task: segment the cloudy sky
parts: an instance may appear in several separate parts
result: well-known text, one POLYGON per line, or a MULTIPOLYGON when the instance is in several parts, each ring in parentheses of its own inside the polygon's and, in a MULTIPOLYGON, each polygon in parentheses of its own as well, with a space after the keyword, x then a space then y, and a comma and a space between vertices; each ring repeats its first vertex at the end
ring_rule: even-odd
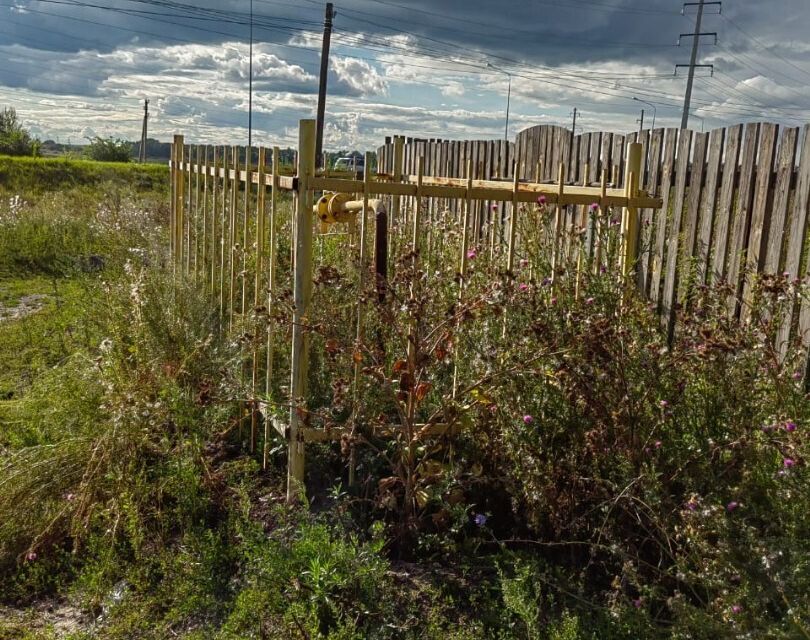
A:
MULTIPOLYGON (((648 123, 655 108, 657 125, 679 126, 686 71, 675 66, 689 61, 691 38, 678 36, 695 31, 695 6, 683 11, 676 0, 338 0, 330 68, 325 147, 371 149, 391 134, 449 138, 497 138, 503 136, 509 77, 512 85, 509 134, 538 123, 569 124, 576 106, 582 130, 631 130, 644 107, 648 123)), ((0 0, 0 106, 13 106, 36 136, 74 142, 96 135, 139 139, 144 98, 150 99, 150 136, 165 140, 182 131, 191 142, 232 144, 247 141, 249 57, 249 0, 0 0)), ((697 70, 691 124, 697 130, 750 120, 770 120, 796 126, 810 120, 810 0, 726 0, 719 15, 717 5, 707 5, 702 31, 718 33, 701 39, 700 62, 715 68, 697 70)), ((287 145, 295 140, 298 119, 313 116, 316 102, 324 4, 318 0, 254 0, 254 142, 287 145)))

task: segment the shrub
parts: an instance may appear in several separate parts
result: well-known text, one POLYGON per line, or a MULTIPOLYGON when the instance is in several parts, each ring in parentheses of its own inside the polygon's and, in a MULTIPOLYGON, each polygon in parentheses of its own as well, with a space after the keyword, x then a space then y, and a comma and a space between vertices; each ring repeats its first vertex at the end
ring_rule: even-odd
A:
POLYGON ((19 121, 16 112, 13 108, 4 108, 0 115, 0 154, 15 156, 34 156, 38 155, 40 144, 38 140, 32 139, 30 135, 23 127, 19 121))
POLYGON ((97 136, 91 139, 85 151, 87 157, 95 161, 112 162, 130 162, 132 158, 132 144, 124 140, 116 139, 112 137, 104 138, 97 136))

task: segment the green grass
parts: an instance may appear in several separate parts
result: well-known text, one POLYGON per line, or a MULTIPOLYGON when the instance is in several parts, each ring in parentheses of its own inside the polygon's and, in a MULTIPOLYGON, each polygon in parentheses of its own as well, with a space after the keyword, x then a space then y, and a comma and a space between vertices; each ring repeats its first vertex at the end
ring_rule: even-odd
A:
POLYGON ((160 164, 113 163, 61 158, 37 158, 0 156, 0 188, 12 193, 25 192, 29 194, 81 186, 94 186, 104 182, 111 182, 121 185, 126 185, 140 191, 168 189, 169 179, 168 166, 160 164))

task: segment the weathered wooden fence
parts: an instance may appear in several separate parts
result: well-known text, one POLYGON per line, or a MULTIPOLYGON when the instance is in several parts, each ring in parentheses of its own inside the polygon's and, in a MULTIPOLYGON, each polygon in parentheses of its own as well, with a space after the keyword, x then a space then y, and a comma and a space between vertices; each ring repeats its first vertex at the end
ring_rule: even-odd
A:
MULTIPOLYGON (((450 286, 458 286, 458 300, 464 295, 471 251, 509 280, 525 245, 538 231, 529 224, 519 236, 520 216, 538 214, 537 207, 554 216, 549 234, 555 255, 564 233, 562 212, 572 210, 588 211, 579 222, 595 236, 600 210, 622 210, 622 226, 614 266, 627 276, 636 265, 641 209, 661 207, 661 200, 647 195, 639 186, 642 162, 642 145, 628 145, 623 188, 611 187, 604 178, 598 186, 566 184, 566 165, 558 166, 556 182, 520 181, 513 146, 494 142, 490 148, 499 150, 498 161, 482 174, 477 174, 472 153, 463 159, 467 165, 441 176, 447 165, 429 163, 425 148, 408 151, 401 138, 392 144, 390 160, 384 154, 376 177, 366 170, 362 180, 342 179, 315 172, 315 121, 303 120, 300 127, 296 176, 280 176, 278 149, 274 147, 269 165, 267 149, 186 145, 182 136, 175 136, 172 154, 171 250, 176 277, 196 283, 219 307, 221 329, 240 339, 246 389, 245 416, 250 422, 250 450, 257 450, 262 420, 265 461, 272 429, 288 442, 288 493, 292 497, 300 490, 304 477, 305 444, 355 436, 356 420, 349 419, 347 425, 327 428, 312 423, 312 405, 308 391, 309 345, 312 333, 311 318, 319 304, 313 288, 314 264, 329 268, 329 255, 349 260, 348 273, 362 284, 373 262, 377 276, 384 279, 393 263, 388 254, 406 255, 413 268, 424 259, 434 279, 439 267, 450 286), (292 192, 293 206, 280 207, 281 192, 292 192), (291 307, 290 322, 281 324, 273 319, 291 307), (338 225, 339 232, 329 232, 323 225, 338 225), (290 245, 282 250, 282 235, 290 245)), ((451 433, 458 425, 419 415, 411 402, 398 425, 381 425, 377 434, 383 437, 451 433)), ((356 327, 356 333, 344 347, 350 354, 362 340, 367 303, 359 293, 350 303, 354 317, 340 319, 344 326, 356 327)), ((456 346, 451 388, 438 390, 441 397, 456 397, 458 365, 463 359, 456 346)), ((596 264, 607 264, 596 244, 584 247, 576 240, 578 255, 596 256, 596 264)), ((357 393, 361 365, 355 360, 353 372, 345 375, 352 387, 349 397, 357 393)), ((409 370, 417 366, 410 339, 403 346, 409 370)), ((578 262, 572 272, 594 268, 594 260, 578 262)), ((372 166, 369 153, 364 166, 372 166)))
MULTIPOLYGON (((673 332, 678 308, 688 297, 688 284, 728 283, 733 291, 727 303, 729 314, 744 321, 749 318, 757 275, 779 273, 792 280, 810 277, 810 260, 807 256, 808 198, 810 191, 810 126, 783 129, 772 123, 749 123, 703 133, 674 129, 647 130, 626 135, 600 132, 576 135, 558 126, 538 126, 520 132, 514 144, 500 141, 403 140, 403 167, 412 173, 416 158, 425 157, 426 175, 463 176, 469 164, 475 177, 514 179, 538 182, 557 181, 562 165, 566 184, 589 186, 605 182, 613 188, 625 188, 627 148, 632 142, 642 144, 639 184, 643 190, 664 200, 662 210, 642 209, 637 276, 639 288, 660 310, 663 325, 673 332)), ((779 333, 779 349, 786 352, 790 339, 801 340, 806 349, 810 344, 810 298, 797 294, 790 303, 779 333)), ((378 151, 381 170, 393 174, 396 139, 389 139, 378 151)), ((572 228, 583 220, 582 207, 569 206, 562 212, 563 228, 572 228)))

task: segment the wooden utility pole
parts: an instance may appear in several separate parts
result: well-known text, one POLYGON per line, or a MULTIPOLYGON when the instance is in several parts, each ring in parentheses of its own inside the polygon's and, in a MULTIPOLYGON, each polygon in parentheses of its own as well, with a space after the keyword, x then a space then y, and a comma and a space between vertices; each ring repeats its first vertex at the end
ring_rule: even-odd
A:
POLYGON ((698 6, 695 32, 690 34, 681 34, 679 40, 684 37, 692 37, 693 41, 690 61, 689 65, 676 65, 676 70, 681 67, 688 67, 689 69, 682 118, 681 129, 686 129, 688 126, 695 69, 698 67, 709 67, 713 69, 713 65, 697 65, 697 60, 699 45, 701 36, 706 35, 713 35, 716 41, 717 37, 717 33, 702 33, 701 30, 704 7, 708 5, 717 5, 722 7, 722 2, 717 1, 713 2, 707 2, 703 0, 696 2, 690 2, 684 3, 682 13, 685 12, 686 7, 693 6, 698 6))
POLYGON ((139 151, 139 162, 143 163, 146 162, 147 153, 146 155, 147 135, 149 112, 148 113, 149 99, 144 99, 144 112, 142 130, 141 143, 139 151))
POLYGON ((325 108, 331 39, 331 35, 334 15, 333 5, 331 2, 326 4, 321 59, 318 103, 317 110, 316 133, 316 142, 315 157, 319 163, 323 161, 323 136, 325 113, 325 108))

